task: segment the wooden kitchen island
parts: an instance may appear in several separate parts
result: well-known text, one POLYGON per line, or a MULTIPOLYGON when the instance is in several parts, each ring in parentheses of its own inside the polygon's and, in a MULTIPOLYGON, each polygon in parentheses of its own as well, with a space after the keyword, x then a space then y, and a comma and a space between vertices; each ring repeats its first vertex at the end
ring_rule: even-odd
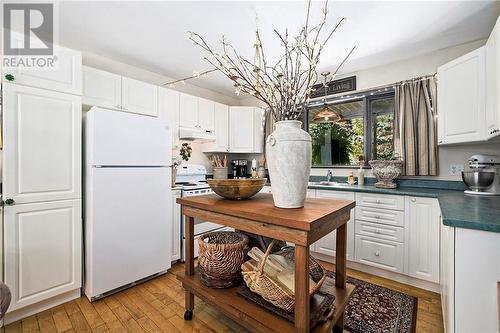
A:
POLYGON ((354 201, 311 198, 306 199, 304 208, 294 209, 281 209, 274 206, 271 194, 259 194, 247 200, 236 201, 224 199, 214 194, 210 195, 178 198, 176 202, 182 205, 182 212, 185 216, 186 258, 185 273, 178 276, 186 292, 185 299, 185 320, 191 320, 194 308, 194 296, 198 297, 236 321, 254 332, 274 332, 278 333, 293 332, 305 333, 310 331, 309 266, 309 245, 336 229, 336 251, 335 312, 329 320, 316 326, 312 332, 330 332, 332 328, 341 332, 343 327, 344 309, 355 286, 346 283, 346 267, 347 223, 350 218, 350 211, 355 205, 354 201), (237 294, 236 288, 222 289, 213 289, 203 285, 194 267, 194 218, 216 223, 239 230, 293 243, 295 244, 295 325, 237 294))

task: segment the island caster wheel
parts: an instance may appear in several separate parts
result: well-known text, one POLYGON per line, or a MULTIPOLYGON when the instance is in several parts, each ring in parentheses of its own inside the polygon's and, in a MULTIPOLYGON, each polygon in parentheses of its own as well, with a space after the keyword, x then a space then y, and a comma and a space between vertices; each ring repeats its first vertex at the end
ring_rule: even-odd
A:
POLYGON ((193 314, 192 310, 186 310, 184 314, 184 319, 187 320, 192 320, 193 314))

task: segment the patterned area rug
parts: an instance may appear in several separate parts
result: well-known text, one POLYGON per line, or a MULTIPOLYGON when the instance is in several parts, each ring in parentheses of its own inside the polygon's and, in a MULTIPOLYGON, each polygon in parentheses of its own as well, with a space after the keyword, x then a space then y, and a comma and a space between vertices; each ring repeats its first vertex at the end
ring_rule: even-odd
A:
POLYGON ((356 288, 350 300, 346 309, 346 315, 344 325, 346 330, 357 333, 415 333, 417 310, 417 298, 406 294, 395 291, 363 281, 348 277, 347 282, 355 285, 356 288))

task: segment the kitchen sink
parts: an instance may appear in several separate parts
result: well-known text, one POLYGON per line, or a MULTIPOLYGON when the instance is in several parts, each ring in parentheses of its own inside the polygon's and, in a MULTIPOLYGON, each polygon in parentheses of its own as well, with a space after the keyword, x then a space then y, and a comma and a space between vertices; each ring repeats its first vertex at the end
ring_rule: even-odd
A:
POLYGON ((337 182, 320 181, 318 182, 309 182, 309 186, 337 186, 341 184, 337 182))

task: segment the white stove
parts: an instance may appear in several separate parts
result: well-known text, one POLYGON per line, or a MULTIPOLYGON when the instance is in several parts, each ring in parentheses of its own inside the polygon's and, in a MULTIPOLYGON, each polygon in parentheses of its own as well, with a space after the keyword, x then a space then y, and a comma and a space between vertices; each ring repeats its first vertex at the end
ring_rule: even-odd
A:
MULTIPOLYGON (((202 165, 181 165, 177 171, 176 185, 181 186, 181 197, 185 197, 203 195, 208 195, 213 193, 206 181, 206 177, 207 173, 206 168, 202 165)), ((195 219, 194 222, 194 236, 195 234, 194 252, 196 258, 198 255, 198 243, 197 239, 206 232, 234 230, 212 222, 195 219)), ((183 215, 180 222, 181 224, 181 261, 185 261, 185 228, 184 217, 183 215)))

